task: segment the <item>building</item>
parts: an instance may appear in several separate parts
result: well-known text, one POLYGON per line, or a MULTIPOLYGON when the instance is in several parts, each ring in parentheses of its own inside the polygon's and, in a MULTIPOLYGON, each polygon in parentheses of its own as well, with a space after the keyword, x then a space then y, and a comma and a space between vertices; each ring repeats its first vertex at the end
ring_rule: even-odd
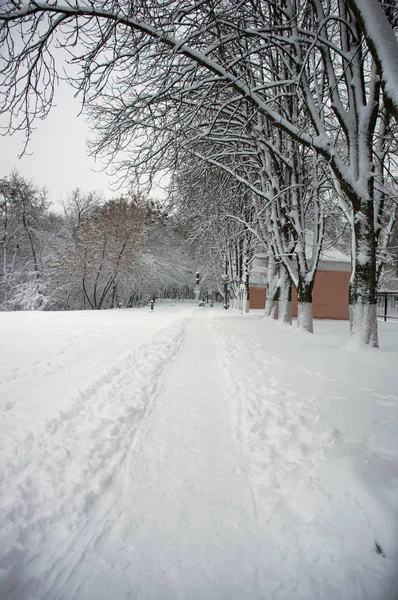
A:
MULTIPOLYGON (((313 318, 320 318, 349 320, 349 282, 351 274, 351 258, 334 248, 322 252, 315 278, 313 293, 313 318)), ((267 268, 268 262, 268 254, 256 254, 251 262, 250 277, 250 308, 257 309, 265 309, 267 268)), ((297 294, 293 285, 292 290, 292 313, 293 317, 297 316, 297 294)))

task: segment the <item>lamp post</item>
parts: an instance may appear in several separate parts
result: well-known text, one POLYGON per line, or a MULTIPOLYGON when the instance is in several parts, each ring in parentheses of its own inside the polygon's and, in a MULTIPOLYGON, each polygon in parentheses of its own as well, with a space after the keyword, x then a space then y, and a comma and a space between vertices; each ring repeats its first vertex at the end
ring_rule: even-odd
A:
POLYGON ((198 272, 196 272, 195 279, 195 299, 198 304, 199 304, 200 290, 199 286, 200 284, 200 273, 198 272))
POLYGON ((229 301, 228 294, 228 286, 229 278, 227 274, 226 274, 221 277, 221 278, 224 288, 224 303, 223 307, 224 309, 228 309, 229 308, 229 304, 228 299, 229 301))

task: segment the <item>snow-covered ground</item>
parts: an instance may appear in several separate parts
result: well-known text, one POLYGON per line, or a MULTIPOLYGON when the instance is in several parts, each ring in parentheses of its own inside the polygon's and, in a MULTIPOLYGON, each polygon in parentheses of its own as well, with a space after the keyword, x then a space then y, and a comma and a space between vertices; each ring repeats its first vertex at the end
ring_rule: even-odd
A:
POLYGON ((381 350, 350 350, 347 322, 316 321, 314 337, 265 319, 258 310, 248 315, 185 303, 157 303, 153 314, 147 309, 60 313, 0 313, 0 600, 300 600, 397 600, 398 591, 398 323, 380 323, 381 350))

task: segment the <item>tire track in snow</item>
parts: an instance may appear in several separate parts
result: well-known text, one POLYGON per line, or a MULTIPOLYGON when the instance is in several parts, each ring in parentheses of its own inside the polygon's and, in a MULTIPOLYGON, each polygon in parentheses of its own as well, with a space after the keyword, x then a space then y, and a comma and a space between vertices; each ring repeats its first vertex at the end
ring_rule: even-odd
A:
POLYGON ((176 356, 184 339, 186 326, 193 316, 184 316, 173 322, 150 338, 144 347, 140 347, 123 359, 120 365, 113 367, 78 396, 66 409, 59 411, 48 421, 40 432, 30 432, 8 460, 0 466, 0 549, 0 597, 15 600, 26 598, 33 600, 62 598, 62 592, 85 552, 91 551, 106 533, 108 520, 117 518, 118 497, 112 490, 112 482, 121 472, 125 478, 131 477, 129 470, 136 445, 149 426, 148 419, 155 406, 157 393, 167 373, 168 367, 176 356), (31 465, 40 465, 40 471, 32 474, 31 465))
POLYGON ((344 541, 330 523, 327 512, 328 496, 318 477, 329 450, 336 442, 331 431, 321 431, 318 425, 319 413, 314 400, 299 397, 294 391, 283 389, 275 375, 281 366, 261 345, 259 338, 247 332, 247 320, 236 321, 233 314, 215 322, 223 347, 220 351, 220 372, 225 375, 223 384, 228 396, 235 397, 237 414, 235 419, 236 435, 247 457, 248 471, 247 475, 259 530, 264 539, 264 577, 270 598, 277 599, 335 597, 342 596, 329 565, 331 560, 339 562, 344 541), (326 540, 329 536, 331 545, 326 549, 318 545, 318 539, 326 540), (243 336, 245 341, 243 351, 240 343, 243 336), (313 576, 319 569, 319 580, 313 576))
POLYGON ((282 485, 282 477, 292 470, 296 471, 298 465, 303 464, 307 470, 315 468, 322 462, 322 457, 335 442, 331 432, 322 432, 315 429, 319 419, 319 413, 314 401, 308 398, 298 398, 295 391, 282 389, 275 376, 276 360, 265 353, 257 338, 245 331, 245 349, 250 348, 250 354, 242 356, 239 346, 239 342, 242 336, 242 329, 230 319, 218 323, 220 337, 228 347, 228 351, 219 352, 223 358, 223 370, 229 373, 225 384, 231 394, 236 394, 238 399, 238 413, 236 423, 236 434, 240 442, 246 446, 252 460, 257 463, 263 473, 268 465, 279 461, 284 468, 280 478, 272 482, 276 489, 282 485), (312 450, 320 451, 315 455, 312 450))
MULTIPOLYGON (((153 380, 143 387, 145 397, 151 400, 146 403, 142 417, 143 423, 135 433, 127 450, 114 475, 113 482, 118 498, 113 498, 106 495, 98 500, 95 508, 96 516, 91 518, 82 531, 77 534, 76 547, 72 549, 66 562, 62 558, 61 565, 50 590, 41 600, 54 600, 54 592, 59 591, 56 596, 57 600, 69 600, 77 598, 84 598, 87 580, 91 580, 91 568, 96 572, 98 568, 95 557, 102 544, 107 543, 108 534, 110 536, 117 525, 118 518, 123 517, 123 511, 129 503, 126 499, 130 498, 133 482, 141 474, 143 463, 141 448, 144 440, 150 433, 155 412, 156 399, 166 385, 173 364, 184 346, 187 326, 193 317, 185 320, 183 329, 178 335, 169 337, 168 343, 164 349, 166 354, 166 360, 163 370, 156 374, 153 380), (172 353, 167 355, 171 349, 172 353)), ((142 371, 140 366, 140 376, 142 371)), ((146 379, 145 375, 141 378, 146 379)))

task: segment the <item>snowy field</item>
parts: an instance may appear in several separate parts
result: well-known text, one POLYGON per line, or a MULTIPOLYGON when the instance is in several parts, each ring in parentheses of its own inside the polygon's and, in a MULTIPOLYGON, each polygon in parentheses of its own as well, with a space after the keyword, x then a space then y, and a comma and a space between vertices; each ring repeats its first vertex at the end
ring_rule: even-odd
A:
POLYGON ((398 587, 398 323, 380 323, 381 349, 350 350, 347 322, 316 321, 314 336, 263 319, 260 310, 247 315, 214 307, 199 308, 190 303, 157 304, 152 315, 147 308, 96 312, 46 313, 0 313, 0 600, 397 600, 398 587))

